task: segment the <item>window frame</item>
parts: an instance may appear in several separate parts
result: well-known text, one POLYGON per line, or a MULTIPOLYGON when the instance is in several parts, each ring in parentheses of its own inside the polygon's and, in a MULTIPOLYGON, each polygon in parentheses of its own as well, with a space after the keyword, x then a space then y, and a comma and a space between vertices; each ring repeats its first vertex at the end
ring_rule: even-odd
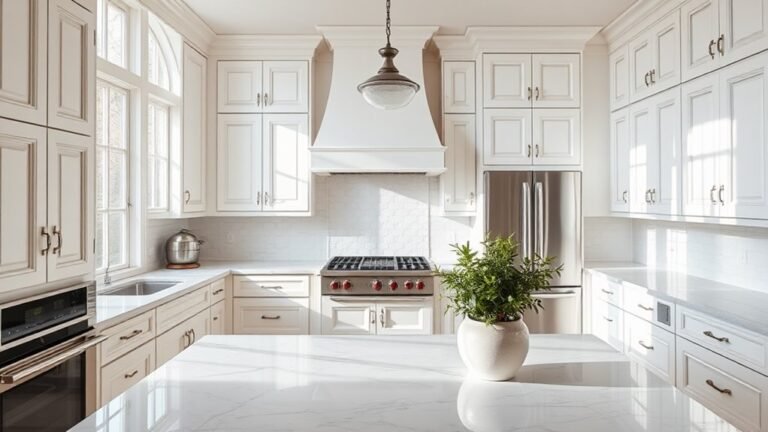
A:
MULTIPOLYGON (((170 211, 170 190, 172 143, 172 106, 157 98, 151 96, 147 103, 147 156, 148 174, 147 178, 148 182, 147 191, 147 211, 151 213, 166 213, 170 211), (165 157, 157 152, 151 153, 149 147, 149 128, 151 112, 150 107, 154 107, 155 110, 160 109, 166 113, 164 137, 165 145, 165 157), (165 200, 164 204, 155 208, 151 198, 153 193, 151 179, 153 165, 151 164, 152 158, 163 160, 165 165, 166 184, 164 188, 165 200)), ((155 133, 155 146, 157 146, 157 140, 160 136, 155 133)), ((153 121, 157 121, 156 115, 153 121)))
POLYGON ((98 0, 97 7, 97 32, 99 27, 102 29, 102 34, 97 34, 97 57, 104 60, 117 67, 128 70, 132 69, 132 52, 133 44, 131 38, 133 19, 132 8, 125 3, 119 0, 98 0), (123 42, 121 55, 125 64, 119 64, 109 60, 109 22, 107 10, 111 6, 115 7, 123 11, 125 18, 125 22, 123 28, 123 42), (99 54, 99 45, 103 51, 99 54))

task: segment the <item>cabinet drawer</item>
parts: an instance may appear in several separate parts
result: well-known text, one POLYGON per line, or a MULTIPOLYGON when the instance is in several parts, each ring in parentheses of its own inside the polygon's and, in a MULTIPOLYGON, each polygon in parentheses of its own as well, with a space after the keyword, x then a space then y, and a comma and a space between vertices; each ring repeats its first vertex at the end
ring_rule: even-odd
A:
POLYGON ((234 299, 234 334, 308 334, 309 303, 308 299, 259 299, 238 298, 234 299))
POLYGON ((130 387, 149 375, 154 370, 155 364, 155 346, 154 341, 150 341, 133 350, 129 353, 117 359, 110 364, 101 368, 101 403, 105 404, 124 392, 130 387))
POLYGON ((648 293, 648 289, 628 284, 623 284, 622 309, 644 320, 652 323, 673 332, 675 328, 674 321, 675 304, 660 300, 654 296, 648 293))
POLYGON ((156 309, 157 313, 158 333, 163 333, 204 309, 208 309, 210 305, 210 284, 182 297, 160 306, 156 309))
POLYGON ((105 365, 113 361, 123 355, 135 349, 139 346, 155 338, 155 311, 152 310, 113 327, 107 329, 101 333, 109 337, 101 345, 101 366, 105 365))
POLYGON ((179 324, 160 336, 156 339, 157 359, 157 367, 159 367, 207 334, 208 334, 210 326, 210 312, 207 308, 179 324))
POLYGON ((593 272, 591 279, 591 288, 593 297, 618 307, 622 307, 622 300, 623 288, 621 284, 613 281, 601 274, 593 272))
POLYGON ((625 313, 625 337, 627 356, 641 364, 661 378, 673 385, 675 384, 675 338, 674 334, 637 317, 625 313))
POLYGON ((704 314, 683 307, 677 306, 677 334, 738 362, 748 367, 753 368, 762 373, 768 373, 768 365, 765 361, 768 357, 767 348, 768 343, 765 337, 716 319, 704 314))
POLYGON ((597 301, 592 305, 594 306, 592 322, 593 332, 597 337, 603 340, 620 352, 625 352, 624 341, 624 313, 616 306, 601 301, 597 301))
POLYGON ((236 276, 234 280, 234 297, 309 297, 309 276, 294 275, 292 276, 236 276))
POLYGON ((210 324, 210 330, 209 334, 218 335, 222 334, 226 334, 225 318, 226 316, 226 303, 222 301, 215 304, 211 306, 210 311, 210 315, 211 319, 210 324))
POLYGON ((211 297, 211 303, 212 305, 224 299, 226 295, 226 278, 221 279, 214 282, 210 285, 211 297))
POLYGON ((682 390, 731 423, 746 431, 766 430, 766 418, 768 414, 766 391, 768 387, 768 378, 762 375, 682 338, 677 336, 677 386, 682 390))

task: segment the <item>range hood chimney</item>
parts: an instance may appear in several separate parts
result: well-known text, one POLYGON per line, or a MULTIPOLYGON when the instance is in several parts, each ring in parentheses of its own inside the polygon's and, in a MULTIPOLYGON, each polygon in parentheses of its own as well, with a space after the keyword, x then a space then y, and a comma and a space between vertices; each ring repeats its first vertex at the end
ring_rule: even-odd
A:
POLYGON ((437 175, 445 171, 444 152, 432 119, 425 94, 422 51, 438 27, 394 27, 392 34, 392 45, 400 50, 395 62, 402 73, 423 86, 408 106, 395 110, 380 110, 369 105, 356 88, 382 66, 378 50, 385 44, 383 28, 378 26, 340 26, 335 27, 318 27, 333 53, 333 72, 326 110, 315 141, 310 150, 312 171, 317 174, 356 173, 419 173, 437 175))

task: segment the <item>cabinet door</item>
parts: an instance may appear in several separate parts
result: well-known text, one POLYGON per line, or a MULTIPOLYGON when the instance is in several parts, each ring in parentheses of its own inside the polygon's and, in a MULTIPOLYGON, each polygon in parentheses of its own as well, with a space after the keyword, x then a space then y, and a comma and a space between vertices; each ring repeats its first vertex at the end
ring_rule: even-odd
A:
POLYGON ((45 0, 31 0, 27 1, 12 1, 0 3, 0 77, 0 116, 46 126, 47 71, 46 66, 47 44, 47 4, 45 0))
POLYGON ((538 108, 578 108, 580 104, 580 54, 533 54, 533 107, 538 108))
POLYGON ((533 164, 538 165, 579 165, 581 161, 580 109, 543 109, 533 111, 533 132, 534 154, 533 164))
POLYGON ((268 61, 263 63, 264 79, 263 111, 271 113, 307 113, 309 109, 308 73, 309 65, 307 61, 268 61))
POLYGON ((310 211, 310 180, 308 118, 308 114, 270 114, 264 115, 263 126, 263 142, 264 148, 263 211, 281 212, 310 211))
POLYGON ((444 212, 453 214, 462 213, 474 213, 476 209, 476 177, 475 116, 471 114, 445 114, 443 132, 444 136, 446 171, 441 176, 441 193, 444 212))
POLYGON ((609 73, 610 77, 610 106, 612 111, 619 109, 625 106, 629 103, 630 84, 629 71, 629 48, 627 44, 612 53, 609 58, 609 63, 610 69, 609 73))
POLYGON ((101 403, 106 404, 124 392, 150 374, 155 369, 155 341, 152 340, 131 351, 113 362, 105 366, 101 370, 101 403))
POLYGON ((768 48, 768 0, 719 0, 719 19, 720 38, 718 48, 722 57, 722 64, 728 64, 768 48))
POLYGON ((720 120, 722 137, 719 141, 722 147, 718 153, 718 193, 716 199, 721 207, 720 216, 725 217, 768 219, 768 118, 768 53, 763 53, 730 66, 720 71, 720 120))
POLYGON ((681 5, 681 20, 682 48, 681 52, 682 64, 682 80, 687 81, 715 69, 719 66, 720 60, 717 53, 717 41, 719 33, 719 23, 718 0, 693 0, 681 5))
POLYGON ((49 4, 48 29, 49 45, 48 58, 48 126, 89 136, 94 133, 95 95, 95 15, 71 0, 51 0, 49 4))
POLYGON ((262 169, 262 115, 254 114, 235 114, 225 115, 219 114, 218 118, 217 143, 217 211, 261 211, 262 169))
POLYGON ((155 339, 156 345, 156 367, 158 368, 190 346, 209 333, 210 325, 210 313, 208 308, 202 311, 172 328, 155 339))
POLYGON ((531 133, 532 123, 532 109, 485 109, 484 114, 484 138, 483 142, 484 152, 484 164, 489 165, 532 165, 532 137, 531 133))
POLYGON ((611 119, 610 143, 611 147, 610 154, 611 184, 611 210, 615 212, 629 212, 630 186, 630 147, 629 108, 612 113, 611 119))
POLYGON ((305 298, 235 298, 233 305, 234 314, 233 318, 234 334, 269 334, 273 335, 282 334, 309 334, 309 300, 305 298))
POLYGON ((680 16, 679 11, 675 11, 655 25, 650 31, 650 36, 653 46, 652 52, 653 54, 652 66, 650 78, 651 86, 651 92, 656 93, 665 90, 680 83, 680 16))
POLYGON ((445 61, 443 64, 443 111, 446 113, 475 113, 475 62, 471 61, 445 61))
POLYGON ((93 138, 49 129, 48 134, 48 223, 52 237, 52 245, 48 258, 48 280, 52 281, 87 274, 93 271, 93 235, 92 230, 94 213, 93 190, 94 145, 93 138))
POLYGON ((225 321, 226 321, 226 301, 220 301, 210 307, 210 314, 211 318, 210 325, 210 334, 215 335, 227 334, 225 321))
POLYGON ((718 154, 719 148, 719 85, 718 74, 710 74, 684 84, 682 88, 682 122, 683 204, 683 214, 690 216, 712 216, 717 214, 718 207, 716 197, 718 181, 717 172, 719 158, 718 154))
POLYGON ((675 385, 675 335, 648 322, 640 319, 628 313, 625 313, 625 338, 628 357, 646 368, 670 384, 675 385))
POLYGON ((679 214, 681 190, 680 182, 681 160, 681 141, 680 118, 681 114, 680 89, 677 87, 653 97, 649 103, 652 110, 653 123, 652 128, 653 137, 648 155, 649 164, 647 176, 651 190, 650 197, 651 202, 650 211, 657 214, 679 214))
POLYGON ((532 82, 531 78, 532 68, 532 56, 528 54, 483 54, 483 85, 484 93, 483 106, 487 108, 522 108, 531 107, 532 101, 532 82))
POLYGON ((217 67, 218 113, 254 113, 262 111, 263 96, 262 81, 262 61, 219 61, 217 67))
POLYGON ((50 235, 50 230, 46 225, 46 162, 47 158, 46 129, 0 118, 0 291, 9 291, 46 282, 46 237, 41 237, 42 230, 50 235))
POLYGON ((357 300, 350 298, 338 298, 322 296, 322 313, 321 332, 325 335, 336 335, 375 334, 377 321, 375 304, 357 300))
POLYGON ((430 296, 429 298, 412 298, 389 302, 383 302, 376 305, 376 315, 378 319, 377 335, 427 335, 432 334, 433 320, 433 300, 430 296))
POLYGON ((648 100, 631 106, 630 113, 630 152, 631 156, 630 165, 630 212, 641 213, 647 212, 650 202, 651 189, 650 185, 649 172, 652 176, 655 171, 654 166, 657 160, 657 146, 653 140, 654 136, 653 129, 654 124, 653 113, 648 100))
POLYGON ((653 68, 654 51, 653 36, 651 31, 647 31, 642 33, 630 42, 629 46, 630 84, 630 101, 635 102, 648 96, 651 92, 651 86, 650 75, 653 68))
POLYGON ((191 47, 185 44, 184 48, 183 83, 183 171, 183 209, 184 213, 202 212, 206 211, 206 123, 207 59, 191 47))

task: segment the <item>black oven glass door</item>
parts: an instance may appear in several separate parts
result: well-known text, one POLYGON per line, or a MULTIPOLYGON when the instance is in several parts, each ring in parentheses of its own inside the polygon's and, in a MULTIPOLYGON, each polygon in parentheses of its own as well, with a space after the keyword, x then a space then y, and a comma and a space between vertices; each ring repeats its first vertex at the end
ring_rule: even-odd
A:
POLYGON ((53 368, 0 394, 1 432, 64 432, 84 419, 86 394, 85 381, 85 353, 73 357, 53 368))

